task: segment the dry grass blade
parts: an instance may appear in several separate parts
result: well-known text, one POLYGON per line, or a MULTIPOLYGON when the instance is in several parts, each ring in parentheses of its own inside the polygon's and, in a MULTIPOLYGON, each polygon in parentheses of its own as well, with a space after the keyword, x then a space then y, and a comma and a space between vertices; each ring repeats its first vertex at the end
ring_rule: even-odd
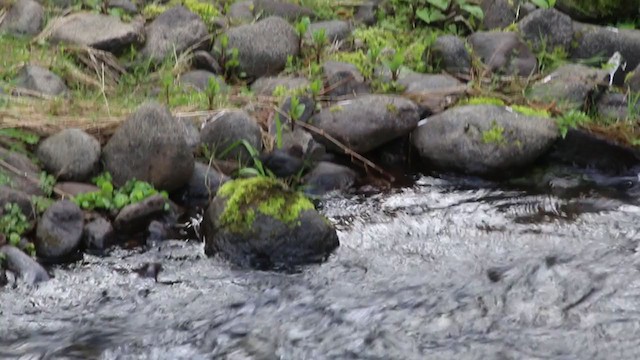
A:
POLYGON ((4 9, 0 9, 0 24, 1 26, 4 20, 5 20, 6 14, 6 10, 4 9))
POLYGON ((73 57, 88 68, 101 79, 97 81, 99 88, 102 84, 103 80, 101 75, 104 73, 104 83, 110 87, 117 85, 121 76, 126 74, 126 69, 122 66, 114 55, 108 52, 85 46, 75 46, 73 47, 65 48, 65 52, 73 57))

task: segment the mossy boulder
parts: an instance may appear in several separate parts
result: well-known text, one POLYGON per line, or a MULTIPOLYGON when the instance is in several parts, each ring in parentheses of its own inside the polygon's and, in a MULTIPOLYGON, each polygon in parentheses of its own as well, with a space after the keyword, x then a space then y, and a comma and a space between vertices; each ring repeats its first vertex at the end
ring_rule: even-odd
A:
POLYGON ((555 7, 577 20, 593 20, 610 19, 633 18, 638 15, 640 4, 640 0, 558 0, 555 7))
POLYGON ((205 253, 210 256, 218 254, 238 265, 262 269, 271 268, 290 268, 306 264, 322 262, 339 244, 337 234, 330 222, 316 211, 313 204, 303 194, 289 190, 280 181, 270 178, 256 177, 254 178, 233 180, 222 185, 207 211, 203 224, 203 234, 205 238, 205 253))

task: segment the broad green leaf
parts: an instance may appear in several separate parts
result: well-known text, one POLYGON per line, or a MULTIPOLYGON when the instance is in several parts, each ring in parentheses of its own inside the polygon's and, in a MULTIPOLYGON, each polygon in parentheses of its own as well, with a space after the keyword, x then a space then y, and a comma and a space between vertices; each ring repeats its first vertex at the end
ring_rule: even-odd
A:
POLYGON ((461 9, 468 13, 472 16, 480 20, 484 19, 484 14, 480 6, 476 5, 467 4, 461 6, 461 9))
POLYGON ((428 3, 435 7, 441 9, 439 10, 445 11, 449 8, 451 0, 427 0, 428 3))
POLYGON ((446 19, 446 16, 440 11, 436 9, 421 9, 416 12, 416 16, 421 20, 428 24, 429 24, 442 20, 446 19))

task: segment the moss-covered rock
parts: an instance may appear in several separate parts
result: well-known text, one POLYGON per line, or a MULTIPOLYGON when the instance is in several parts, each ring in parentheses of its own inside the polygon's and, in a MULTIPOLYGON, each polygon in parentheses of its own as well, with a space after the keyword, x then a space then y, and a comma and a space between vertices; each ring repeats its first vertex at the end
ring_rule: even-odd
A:
POLYGON ((619 19, 624 18, 633 18, 638 15, 640 5, 640 1, 636 0, 557 0, 556 7, 569 15, 573 18, 579 20, 619 19))
POLYGON ((206 212, 203 227, 203 233, 205 237, 205 254, 210 255, 219 254, 239 265, 260 268, 288 268, 299 265, 319 262, 325 259, 339 244, 336 232, 330 222, 316 211, 313 205, 303 194, 289 190, 280 181, 270 178, 257 177, 248 179, 239 179, 225 183, 220 189, 206 212))

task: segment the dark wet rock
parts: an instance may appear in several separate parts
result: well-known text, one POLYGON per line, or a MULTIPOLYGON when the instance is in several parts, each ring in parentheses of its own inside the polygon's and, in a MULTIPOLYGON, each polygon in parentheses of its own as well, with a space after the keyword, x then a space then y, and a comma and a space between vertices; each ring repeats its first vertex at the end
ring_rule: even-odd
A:
POLYGON ((85 249, 90 252, 97 251, 99 254, 114 244, 116 240, 114 229, 110 222, 104 218, 99 217, 87 223, 84 227, 82 239, 83 239, 83 244, 85 249))
POLYGON ((576 64, 568 64, 562 66, 533 85, 527 94, 527 98, 533 101, 545 103, 556 103, 560 109, 583 109, 589 99, 596 93, 600 91, 599 86, 607 83, 608 71, 576 64))
POLYGON ((54 96, 66 95, 68 91, 67 87, 61 78, 47 69, 34 65, 25 65, 20 71, 15 81, 17 87, 33 91, 47 95, 54 96))
POLYGON ((223 77, 220 76, 205 70, 194 70, 181 74, 179 80, 182 86, 188 89, 193 89, 197 91, 203 92, 207 92, 209 81, 216 81, 220 86, 220 91, 227 91, 227 86, 223 77))
POLYGON ((109 8, 117 9, 121 9, 130 14, 136 14, 138 13, 138 9, 136 5, 132 1, 128 0, 109 0, 108 4, 109 8))
POLYGON ((306 16, 312 18, 316 16, 311 9, 285 1, 271 0, 253 0, 253 12, 254 16, 262 15, 262 17, 277 16, 292 21, 306 16))
POLYGON ((354 20, 359 23, 369 26, 375 24, 377 20, 376 16, 376 12, 378 8, 377 2, 369 1, 362 3, 358 5, 353 16, 354 20))
POLYGON ((528 76, 536 72, 537 66, 537 61, 535 56, 523 41, 519 37, 515 32, 505 32, 495 31, 493 32, 477 32, 469 36, 468 40, 473 49, 473 51, 488 68, 492 72, 498 74, 528 76))
POLYGON ((0 26, 0 31, 6 31, 14 34, 23 35, 36 35, 41 31, 44 24, 44 8, 38 2, 31 0, 18 0, 10 8, 0 26))
POLYGON ((192 176, 187 185, 177 192, 176 197, 183 206, 205 208, 208 204, 215 196, 220 186, 230 178, 224 174, 219 172, 214 168, 200 162, 196 162, 192 176))
POLYGON ((253 178, 228 182, 222 187, 205 214, 203 225, 205 240, 205 253, 210 256, 218 254, 238 265, 257 268, 288 268, 311 263, 322 262, 339 244, 337 234, 330 222, 316 211, 312 203, 299 193, 295 193, 285 189, 277 180, 265 178, 253 178))
POLYGON ((27 284, 32 285, 40 282, 49 280, 49 276, 45 269, 36 261, 21 250, 11 245, 5 245, 0 248, 0 254, 4 254, 7 269, 20 276, 27 284))
POLYGON ((628 146, 620 144, 611 139, 580 129, 570 129, 565 138, 559 139, 553 146, 548 155, 549 161, 560 163, 594 169, 611 174, 620 174, 632 168, 640 163, 640 154, 634 149, 628 146))
MULTIPOLYGON (((329 108, 325 108, 311 119, 311 123, 343 143, 356 152, 366 152, 374 149, 378 146, 409 133, 415 128, 419 120, 419 114, 417 105, 411 101, 402 97, 385 95, 366 95, 354 99, 340 102, 329 108)), ((329 147, 333 145, 319 136, 317 140, 329 147)))
POLYGON ((93 192, 100 191, 100 188, 92 184, 76 182, 56 182, 56 188, 63 192, 72 196, 78 195, 79 194, 93 192))
POLYGON ((28 219, 33 220, 35 217, 35 210, 31 202, 32 195, 27 194, 22 191, 15 189, 9 187, 4 185, 0 185, 0 217, 5 211, 5 206, 8 204, 16 204, 20 208, 22 212, 28 219))
POLYGON ((119 232, 129 234, 134 234, 145 230, 148 225, 152 220, 165 214, 168 201, 163 196, 158 194, 149 197, 137 203, 131 204, 126 206, 119 212, 114 221, 114 228, 119 232))
POLYGON ((77 248, 80 243, 84 226, 84 218, 82 210, 73 202, 66 200, 61 200, 50 206, 44 213, 38 222, 37 227, 35 244, 37 255, 42 258, 53 260, 62 258, 72 253, 77 248))
POLYGON ((176 6, 165 11, 151 22, 146 28, 146 40, 145 45, 141 52, 142 57, 149 59, 155 62, 160 62, 169 56, 173 56, 174 53, 179 55, 187 49, 202 41, 207 35, 207 27, 199 16, 182 6, 176 6))
POLYGON ((407 72, 398 79, 398 83, 404 88, 404 95, 415 101, 421 107, 421 114, 433 114, 441 112, 455 102, 465 90, 462 82, 452 76, 444 74, 427 74, 412 72, 407 72))
POLYGON ((160 221, 152 220, 149 224, 146 230, 146 242, 147 246, 154 246, 161 242, 165 241, 165 240, 169 239, 169 230, 166 224, 160 221))
POLYGON ((351 33, 351 27, 349 23, 345 21, 339 20, 330 20, 328 21, 316 22, 310 24, 307 32, 305 35, 305 41, 308 43, 312 43, 312 36, 314 32, 324 29, 326 37, 329 43, 345 40, 351 33))
POLYGON ((423 61, 437 69, 442 69, 451 74, 468 74, 471 68, 471 56, 467 48, 463 39, 453 35, 444 35, 439 37, 430 48, 425 50, 423 61))
POLYGON ((560 47, 566 51, 570 49, 571 44, 573 40, 573 22, 570 17, 553 8, 549 9, 540 9, 533 12, 522 19, 518 24, 518 28, 523 39, 531 43, 534 49, 543 50, 550 52, 556 47, 560 47))
POLYGON ((191 151, 185 139, 185 129, 184 125, 176 121, 165 106, 153 102, 142 105, 124 122, 120 125, 103 150, 103 158, 105 169, 111 173, 115 186, 121 186, 129 180, 134 179, 148 182, 158 189, 170 191, 177 189, 188 182, 193 170, 194 159, 191 151))
POLYGON ((517 7, 519 6, 520 0, 512 1, 514 0, 483 0, 481 6, 484 16, 482 22, 482 27, 488 30, 501 29, 517 21, 517 7))
MULTIPOLYGON (((310 133, 298 126, 294 126, 293 132, 289 124, 288 123, 282 129, 282 147, 286 149, 296 147, 302 149, 303 157, 307 162, 315 162, 320 160, 327 154, 324 146, 316 141, 310 133)), ((275 123, 270 126, 270 133, 275 136, 277 136, 275 123)))
POLYGON ((208 147, 208 149, 219 156, 226 152, 223 159, 238 160, 245 162, 249 161, 251 157, 247 149, 243 145, 236 146, 232 149, 228 149, 239 141, 244 140, 259 151, 262 147, 262 137, 261 130, 255 119, 246 112, 242 110, 225 110, 225 111, 210 118, 201 130, 201 138, 202 144, 208 147))
POLYGON ((640 102, 638 98, 631 97, 627 94, 617 93, 610 93, 608 92, 599 97, 595 106, 599 116, 606 119, 615 120, 636 119, 640 113, 640 102))
POLYGON ((81 181, 88 180, 94 173, 98 167, 100 158, 100 143, 94 137, 79 129, 65 129, 49 137, 39 144, 36 154, 38 158, 42 163, 45 170, 49 173, 62 180, 81 181))
POLYGON ((27 178, 35 179, 39 179, 40 174, 40 170, 27 156, 16 151, 11 151, 0 147, 0 159, 15 168, 19 174, 10 171, 6 171, 2 168, 0 168, 0 174, 9 181, 5 185, 11 188, 19 190, 31 195, 43 195, 43 192, 38 184, 31 181, 27 178), (23 174, 26 176, 21 176, 23 174))
POLYGON ((639 10, 638 2, 634 0, 624 1, 603 1, 581 0, 557 0, 555 7, 564 13, 577 20, 585 20, 590 21, 606 19, 619 20, 627 18, 633 18, 637 17, 639 10))
POLYGON ((622 84, 626 73, 630 71, 640 64, 640 30, 622 29, 611 27, 598 26, 574 22, 574 34, 573 47, 569 57, 576 60, 597 59, 604 65, 612 55, 617 51, 622 55, 623 62, 626 62, 626 70, 620 69, 615 76, 614 83, 618 84, 622 84))
POLYGON ((488 105, 468 105, 453 108, 429 118, 426 123, 417 128, 412 134, 412 142, 421 157, 441 168, 455 170, 470 174, 496 176, 504 176, 510 171, 529 165, 544 153, 558 137, 558 130, 554 121, 550 119, 527 116, 500 106, 488 105))
POLYGON ((254 5, 252 0, 247 1, 242 1, 234 2, 230 7, 227 15, 231 20, 233 22, 251 22, 254 18, 253 10, 254 5))
POLYGON ((319 162, 310 173, 305 176, 305 193, 316 195, 320 195, 335 190, 345 190, 351 187, 355 183, 357 174, 351 169, 345 166, 335 164, 328 162, 319 162))
POLYGON ((146 263, 144 264, 139 268, 134 271, 140 276, 146 278, 153 278, 157 283, 159 274, 163 269, 162 264, 155 262, 151 263, 146 263))
POLYGON ((200 132, 196 123, 190 119, 185 118, 177 120, 182 124, 184 128, 185 140, 188 147, 192 152, 196 152, 200 145, 201 141, 200 136, 200 132))
POLYGON ((625 86, 632 92, 636 93, 640 92, 640 64, 634 68, 632 72, 625 78, 625 86))
POLYGON ((356 66, 350 63, 333 61, 328 61, 323 64, 323 70, 325 82, 326 95, 334 99, 338 99, 347 96, 353 97, 353 96, 365 94, 370 94, 370 87, 365 83, 364 78, 356 66))
POLYGON ((138 45, 142 40, 144 31, 142 22, 135 20, 129 23, 122 22, 118 17, 100 14, 80 12, 64 17, 55 27, 52 32, 51 38, 51 42, 55 44, 60 42, 88 46, 107 51, 118 53, 129 49, 131 45, 138 45))
MULTIPOLYGON (((276 75, 285 68, 288 56, 297 56, 299 52, 299 39, 293 27, 285 20, 279 17, 270 17, 252 24, 244 25, 232 28, 226 31, 228 38, 228 44, 227 53, 234 48, 238 49, 239 72, 244 74, 248 79, 254 79, 263 76, 276 75)), ((221 54, 219 39, 214 47, 214 54, 219 59, 221 54)))
POLYGON ((293 147, 280 149, 275 149, 268 153, 262 154, 259 158, 265 168, 272 172, 276 177, 285 178, 299 175, 304 168, 303 153, 302 147, 294 146, 293 147))
POLYGON ((192 66, 197 69, 204 70, 210 72, 214 74, 222 74, 223 72, 221 67, 216 59, 212 54, 207 51, 203 50, 198 50, 193 53, 192 66))
POLYGON ((304 77, 282 76, 278 76, 274 77, 262 77, 256 80, 251 86, 251 90, 257 95, 272 96, 277 87, 282 87, 289 91, 292 91, 305 89, 310 85, 309 80, 304 77))

